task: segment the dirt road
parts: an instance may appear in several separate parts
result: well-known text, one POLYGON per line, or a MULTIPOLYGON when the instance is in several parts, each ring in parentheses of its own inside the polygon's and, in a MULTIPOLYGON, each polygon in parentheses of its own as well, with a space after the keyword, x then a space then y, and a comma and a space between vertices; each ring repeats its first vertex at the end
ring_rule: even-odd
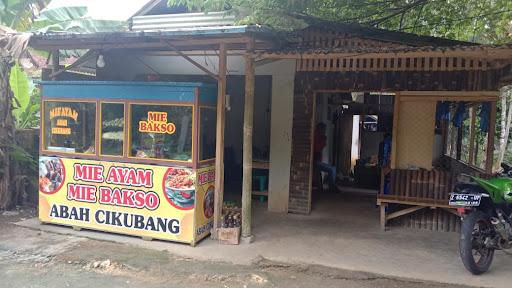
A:
POLYGON ((293 287, 412 287, 416 288, 431 287, 462 287, 402 279, 395 279, 359 272, 353 272, 312 265, 293 265, 271 262, 262 258, 247 266, 177 257, 165 251, 150 250, 116 243, 92 240, 86 238, 49 233, 24 228, 11 224, 21 219, 33 216, 35 211, 26 208, 15 212, 0 213, 0 287, 125 287, 293 287))

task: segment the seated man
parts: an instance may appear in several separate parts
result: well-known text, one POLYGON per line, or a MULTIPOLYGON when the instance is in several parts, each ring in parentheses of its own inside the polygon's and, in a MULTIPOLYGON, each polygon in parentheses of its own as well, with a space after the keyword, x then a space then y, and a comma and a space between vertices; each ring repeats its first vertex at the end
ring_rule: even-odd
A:
MULTIPOLYGON (((315 175, 321 171, 328 173, 328 181, 329 187, 332 192, 335 191, 336 171, 336 167, 322 161, 322 152, 326 145, 327 138, 325 134, 326 134, 326 125, 320 121, 316 126, 314 133, 314 152, 313 156, 314 164, 314 169, 316 170, 315 175)), ((323 183, 319 183, 319 185, 323 185, 323 183)))

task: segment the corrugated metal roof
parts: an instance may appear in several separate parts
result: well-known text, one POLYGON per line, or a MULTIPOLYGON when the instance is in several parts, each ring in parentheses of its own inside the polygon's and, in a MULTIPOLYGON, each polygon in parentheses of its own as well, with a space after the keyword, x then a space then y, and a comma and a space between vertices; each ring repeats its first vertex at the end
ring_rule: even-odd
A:
POLYGON ((235 16, 224 12, 211 12, 207 13, 194 13, 172 14, 159 15, 139 16, 132 17, 130 21, 130 30, 135 31, 172 31, 182 29, 220 27, 218 28, 235 25, 235 16))
POLYGON ((137 48, 135 44, 140 44, 140 47, 146 47, 153 44, 166 46, 159 42, 163 40, 179 41, 185 39, 203 39, 238 38, 245 34, 258 35, 262 37, 267 37, 273 35, 268 28, 256 25, 241 25, 239 26, 234 26, 190 28, 183 28, 174 30, 158 31, 137 31, 115 32, 79 33, 47 33, 33 34, 30 40, 30 46, 34 48, 50 50, 55 49, 91 49, 91 45, 113 46, 110 48, 122 48, 126 44, 132 44, 133 48, 137 48))
POLYGON ((504 57, 510 57, 512 48, 512 43, 508 44, 496 45, 487 44, 489 45, 477 45, 433 46, 409 47, 398 47, 392 48, 384 46, 382 47, 352 47, 348 48, 344 47, 314 48, 289 47, 279 50, 272 50, 260 52, 260 54, 271 55, 288 55, 292 58, 300 59, 315 55, 320 56, 324 55, 328 56, 332 54, 343 54, 355 57, 371 54, 402 54, 406 57, 408 53, 425 53, 425 57, 429 57, 428 53, 440 53, 461 52, 465 52, 468 54, 480 54, 483 58, 504 57))

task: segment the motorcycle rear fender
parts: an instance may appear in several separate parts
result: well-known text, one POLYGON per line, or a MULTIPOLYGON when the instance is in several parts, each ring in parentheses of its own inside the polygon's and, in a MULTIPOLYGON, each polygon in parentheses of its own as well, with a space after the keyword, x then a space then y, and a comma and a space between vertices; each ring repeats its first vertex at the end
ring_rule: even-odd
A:
MULTIPOLYGON (((479 185, 475 183, 460 183, 455 186, 455 193, 472 194, 481 194, 482 198, 479 207, 463 208, 465 210, 471 210, 476 209, 481 211, 489 215, 494 215, 495 206, 487 190, 486 190, 479 185)), ((457 211, 461 214, 462 211, 457 211)))

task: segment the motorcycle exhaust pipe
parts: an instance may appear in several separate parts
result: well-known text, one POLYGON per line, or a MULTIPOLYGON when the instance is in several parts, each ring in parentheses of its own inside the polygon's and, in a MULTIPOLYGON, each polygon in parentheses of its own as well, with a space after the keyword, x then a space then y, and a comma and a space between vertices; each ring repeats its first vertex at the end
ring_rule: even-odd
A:
POLYGON ((506 241, 508 241, 509 237, 507 226, 505 221, 502 221, 499 219, 492 217, 491 219, 491 223, 494 227, 496 231, 501 237, 503 239, 506 241))

